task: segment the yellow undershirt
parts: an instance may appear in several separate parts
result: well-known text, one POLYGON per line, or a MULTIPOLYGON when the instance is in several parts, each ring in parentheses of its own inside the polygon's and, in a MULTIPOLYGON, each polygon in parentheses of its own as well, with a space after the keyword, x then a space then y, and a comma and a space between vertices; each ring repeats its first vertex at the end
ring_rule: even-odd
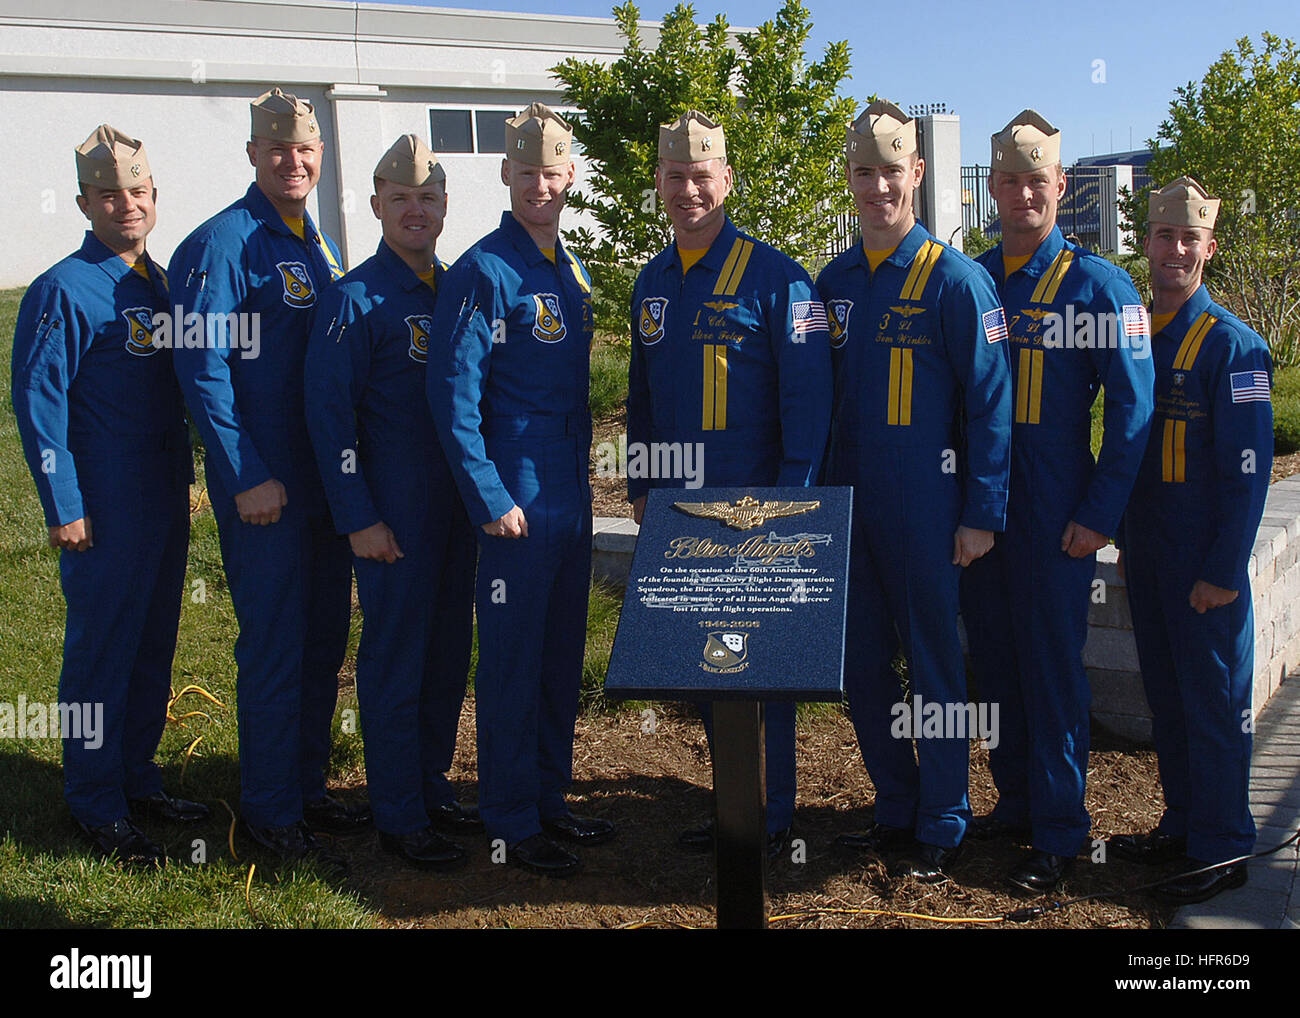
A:
POLYGON ((1166 314, 1153 314, 1151 326, 1153 336, 1161 331, 1169 325, 1178 312, 1174 311, 1166 314))
POLYGON ((697 249, 687 249, 678 245, 678 252, 682 262, 682 270, 684 275, 687 272, 708 252, 709 248, 697 249))
MULTIPOLYGON (((318 235, 317 240, 331 270, 332 278, 338 278, 344 274, 322 237, 318 235)), ((305 241, 305 220, 301 217, 282 217, 283 221, 298 238, 305 241)))
POLYGON ((135 271, 147 280, 150 278, 145 260, 143 258, 132 264, 132 269, 135 271))
POLYGON ((1012 274, 1025 266, 1029 260, 1033 257, 1033 253, 1022 256, 1009 256, 1004 253, 1003 257, 1005 277, 1009 278, 1012 274))
POLYGON ((555 247, 551 247, 540 249, 544 256, 554 265, 556 261, 556 251, 555 247))
POLYGON ((418 273, 418 277, 425 283, 436 293, 436 269, 433 265, 426 272, 418 273))
POLYGON ((883 262, 897 249, 897 245, 892 248, 884 250, 878 250, 867 248, 864 240, 863 245, 863 250, 869 264, 871 271, 874 273, 883 262))

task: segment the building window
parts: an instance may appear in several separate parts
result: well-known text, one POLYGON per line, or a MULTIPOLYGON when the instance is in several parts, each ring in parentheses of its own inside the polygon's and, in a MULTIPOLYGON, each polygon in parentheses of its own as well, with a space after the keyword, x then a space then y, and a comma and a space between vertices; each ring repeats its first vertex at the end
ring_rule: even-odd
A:
POLYGON ((453 153, 470 153, 474 151, 471 129, 470 110, 440 109, 430 109, 432 149, 436 154, 453 153))
MULTIPOLYGON (((514 109, 470 109, 430 108, 431 148, 437 154, 505 154, 505 122, 517 114, 514 109)), ((572 144, 572 154, 576 155, 582 152, 576 141, 572 144)), ((562 116, 569 117, 569 112, 556 110, 562 116)))
POLYGON ((477 110, 475 114, 475 122, 478 153, 505 154, 505 125, 507 120, 515 115, 514 111, 502 110, 477 110))

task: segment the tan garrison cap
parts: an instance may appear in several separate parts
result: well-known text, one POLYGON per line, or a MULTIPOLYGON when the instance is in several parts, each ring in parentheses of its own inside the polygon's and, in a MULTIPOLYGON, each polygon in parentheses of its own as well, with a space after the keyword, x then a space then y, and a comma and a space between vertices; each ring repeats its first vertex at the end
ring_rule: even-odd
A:
POLYGON ((847 161, 865 166, 882 166, 897 162, 917 150, 916 120, 905 115, 897 106, 885 101, 875 101, 848 128, 846 133, 845 152, 847 161))
POLYGON ((376 166, 372 176, 405 186, 419 187, 431 183, 445 182, 446 174, 434 153, 415 134, 405 134, 393 144, 376 166))
POLYGON ((1060 163, 1060 131, 1033 109, 1025 109, 1018 114, 999 132, 991 137, 992 149, 991 169, 1009 172, 1026 172, 1060 163))
POLYGON ((1220 208, 1220 199, 1210 197, 1204 188, 1192 178, 1183 175, 1164 187, 1149 194, 1149 223, 1158 223, 1171 225, 1213 228, 1220 208))
POLYGON ((720 124, 696 110, 690 110, 671 123, 659 126, 658 157, 665 160, 687 163, 701 162, 716 158, 725 160, 726 154, 725 134, 720 124))
POLYGON ((543 103, 535 102, 514 117, 506 120, 506 158, 528 165, 545 167, 566 164, 571 161, 572 130, 570 125, 543 103))
POLYGON ((109 125, 103 123, 75 150, 78 182, 112 190, 130 188, 153 176, 141 141, 131 138, 109 125))
POLYGON ((313 141, 321 137, 312 104, 276 87, 261 95, 250 103, 252 137, 284 142, 297 143, 313 141))

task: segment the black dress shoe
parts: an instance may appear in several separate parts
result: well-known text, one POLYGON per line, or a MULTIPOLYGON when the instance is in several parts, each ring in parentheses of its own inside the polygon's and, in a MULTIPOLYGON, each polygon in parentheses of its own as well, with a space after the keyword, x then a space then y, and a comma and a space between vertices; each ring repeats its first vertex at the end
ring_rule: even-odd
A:
MULTIPOLYGON (((1247 863, 1241 862, 1231 866, 1198 874, 1177 877, 1156 887, 1153 894, 1167 903, 1182 905, 1203 902, 1226 890, 1240 888, 1247 883, 1247 863)), ((1193 869, 1199 869, 1210 864, 1188 859, 1188 865, 1193 869)))
POLYGON ((351 805, 343 803, 327 794, 320 799, 303 805, 303 819, 312 831, 344 835, 362 832, 370 826, 373 819, 369 805, 351 805))
POLYGON ((711 819, 705 824, 685 830, 676 838, 678 847, 688 851, 705 852, 713 851, 715 842, 713 820, 711 819))
POLYGON ((419 868, 438 870, 453 869, 466 863, 467 855, 464 849, 445 838, 430 826, 402 836, 379 831, 379 840, 381 848, 398 856, 406 862, 419 868))
POLYGON ((960 854, 960 845, 951 847, 937 846, 917 841, 906 855, 900 859, 893 869, 893 874, 897 877, 911 877, 921 883, 932 884, 941 883, 948 879, 948 870, 960 854))
POLYGON ((1073 867, 1074 860, 1070 857, 1054 855, 1034 848, 1019 864, 1008 873, 1006 880, 1009 886, 1018 891, 1039 894, 1049 893, 1057 887, 1073 867))
POLYGON ((603 843, 613 838, 616 832, 613 823, 603 818, 580 817, 570 813, 542 820, 542 826, 545 832, 553 837, 582 845, 595 845, 603 843))
POLYGON ((774 862, 779 859, 791 843, 792 833, 792 827, 787 827, 779 831, 767 833, 767 850, 769 862, 774 862))
POLYGON ((1127 834, 1113 836, 1106 841, 1107 852, 1115 857, 1129 861, 1151 865, 1177 861, 1186 855, 1186 837, 1167 835, 1155 830, 1145 834, 1127 834))
POLYGON ((863 831, 842 833, 836 837, 834 843, 837 848, 858 852, 869 852, 878 854, 891 853, 904 850, 909 846, 912 840, 912 832, 907 829, 894 827, 880 823, 874 823, 871 827, 863 831))
POLYGON ((1032 828, 1027 824, 1012 824, 992 814, 982 816, 973 818, 967 827, 966 835, 979 841, 1005 840, 1020 844, 1032 844, 1032 828))
POLYGON ((141 832, 129 818, 124 817, 112 823, 97 827, 91 827, 78 820, 77 825, 96 851, 104 858, 132 868, 164 867, 166 860, 164 850, 141 832))
POLYGON ((202 803, 174 797, 161 790, 148 798, 129 800, 129 808, 133 815, 176 823, 193 823, 208 819, 210 815, 210 808, 202 803))
POLYGON ((457 801, 453 801, 428 811, 429 819, 436 829, 448 834, 457 834, 480 833, 484 831, 484 825, 480 817, 478 807, 474 805, 463 805, 457 801))
POLYGON ((348 864, 343 856, 325 846, 315 838, 314 834, 304 821, 285 826, 259 827, 244 822, 243 827, 252 840, 276 855, 284 862, 313 862, 333 876, 347 876, 348 864))
POLYGON ((581 867, 579 858, 561 847, 544 834, 536 834, 507 848, 507 858, 511 863, 541 875, 551 877, 563 877, 571 875, 581 867))

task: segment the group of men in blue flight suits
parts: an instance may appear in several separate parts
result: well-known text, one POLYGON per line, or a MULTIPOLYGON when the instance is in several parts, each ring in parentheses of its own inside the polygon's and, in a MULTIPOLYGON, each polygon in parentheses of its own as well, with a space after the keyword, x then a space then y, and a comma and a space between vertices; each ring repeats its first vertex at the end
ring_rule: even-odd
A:
MULTIPOLYGON (((1006 876, 1015 890, 1043 894, 1059 885, 1090 832, 1084 801, 1090 696, 1082 655, 1096 552, 1114 535, 1126 549, 1136 632, 1169 808, 1155 832, 1111 838, 1114 855, 1147 863, 1187 857, 1193 871, 1248 853, 1254 830, 1246 804, 1253 635, 1246 567, 1269 479, 1271 366, 1264 341, 1208 298, 1201 281, 1218 203, 1182 178, 1151 196, 1149 239, 1157 329, 1125 272, 1063 239, 1054 218, 1066 184, 1060 161, 1060 131, 1027 109, 992 138, 992 189, 1005 239, 976 263, 929 234, 914 218, 912 198, 924 174, 914 121, 888 102, 875 102, 846 131, 846 177, 858 210, 863 240, 820 272, 809 312, 807 278, 782 255, 733 229, 722 207, 731 185, 722 128, 695 110, 661 129, 656 186, 674 230, 674 244, 645 267, 633 291, 628 443, 698 442, 707 484, 845 484, 854 486, 845 685, 859 744, 876 791, 874 825, 836 839, 841 847, 896 856, 895 871, 926 883, 944 880, 966 837, 1015 839, 1032 846, 1006 876), (892 659, 902 649, 913 703, 959 704, 966 699, 966 674, 958 635, 958 610, 965 622, 977 695, 1001 708, 990 761, 1000 800, 991 815, 972 819, 968 796, 968 730, 897 739, 891 725, 902 690, 892 659), (1101 386, 1105 401, 1103 442, 1095 464, 1090 449, 1090 408, 1101 386), (831 392, 822 342, 830 348, 831 392)), ((793 725, 784 705, 769 704, 766 751, 769 852, 778 855, 790 834, 795 788, 793 725)), ((1167 880, 1158 893, 1174 902, 1202 900, 1246 880, 1241 863, 1167 880)), ((648 486, 681 484, 681 478, 629 479, 628 494, 639 523, 648 486)), ((710 847, 712 826, 683 833, 683 847, 710 847)))
MULTIPOLYGON (((574 176, 571 127, 539 102, 507 122, 502 178, 511 200, 500 226, 448 268, 435 255, 448 203, 444 168, 418 137, 403 135, 375 166, 372 208, 384 236, 375 255, 344 276, 337 249, 305 212, 324 150, 311 104, 273 88, 253 102, 248 194, 189 235, 164 273, 144 252, 155 219, 153 178, 141 143, 103 125, 76 151, 81 207, 92 225, 81 250, 41 276, 24 297, 14 341, 13 402, 69 603, 60 701, 105 703, 105 749, 64 741, 65 794, 74 819, 101 854, 148 865, 164 858, 135 820, 201 821, 208 808, 163 793, 153 758, 164 722, 184 574, 191 465, 184 406, 206 442, 208 482, 236 616, 242 819, 249 836, 281 857, 347 865, 314 834, 378 827, 382 847, 414 865, 443 870, 465 862, 465 850, 443 835, 483 830, 509 861, 548 876, 568 875, 581 861, 560 843, 598 845, 616 833, 608 819, 574 816, 567 805, 590 566, 588 358, 592 334, 589 275, 559 239, 559 218, 574 176), (357 668, 371 807, 349 807, 327 794, 325 779, 353 568, 365 617, 357 668), (448 781, 476 611, 480 635, 477 680, 479 808, 459 805, 448 781), (241 315, 257 316, 269 343, 222 342, 241 315), (106 613, 125 577, 138 596, 106 613), (136 499, 154 508, 155 528, 138 527, 136 499), (172 313, 170 352, 158 328, 172 313)), ((1146 249, 1152 268, 1154 328, 1127 274, 1063 239, 1054 219, 1065 186, 1058 130, 1027 109, 993 137, 991 182, 1004 240, 976 263, 929 234, 912 213, 923 171, 914 121, 888 102, 874 102, 846 130, 846 175, 863 237, 812 280, 793 260, 732 226, 724 207, 733 183, 722 126, 695 110, 660 128, 656 185, 675 238, 635 282, 628 404, 628 441, 697 443, 708 485, 853 485, 854 489, 845 688, 876 799, 873 826, 836 839, 843 848, 896 855, 896 871, 928 883, 946 879, 966 837, 1020 839, 1032 848, 1007 876, 1023 892, 1054 889, 1087 839, 1088 686, 1081 655, 1096 552, 1114 535, 1121 546, 1168 809, 1155 832, 1111 838, 1114 854, 1139 861, 1224 862, 1250 851, 1255 832, 1246 803, 1253 640, 1246 566, 1269 480, 1271 363, 1263 340, 1209 298, 1201 282, 1219 203, 1187 178, 1152 193, 1146 249), (991 766, 1000 801, 989 817, 970 816, 967 731, 896 739, 890 725, 902 693, 892 659, 906 656, 910 697, 946 705, 968 698, 956 617, 961 608, 978 696, 1001 707, 991 766), (1101 385, 1106 400, 1103 445, 1093 464, 1088 411, 1101 385)), ((767 705, 767 847, 774 858, 789 841, 796 795, 793 704, 767 705)), ((1246 879, 1240 863, 1163 884, 1171 901, 1201 900, 1246 879)), ((628 479, 638 522, 649 486, 685 481, 628 479)), ((709 823, 680 836, 684 848, 712 846, 709 823)))
POLYGON ((165 721, 185 566, 192 467, 185 408, 205 441, 208 486, 239 630, 236 648, 242 826, 254 840, 284 860, 312 859, 342 873, 347 861, 315 836, 378 827, 381 847, 415 866, 442 870, 465 862, 466 851, 443 835, 487 830, 498 858, 550 875, 570 873, 580 862, 552 839, 597 844, 615 833, 609 821, 573 816, 565 803, 582 658, 590 537, 586 366, 591 337, 590 280, 557 241, 559 213, 573 176, 568 125, 538 103, 507 123, 511 152, 502 169, 513 203, 499 230, 451 273, 435 254, 447 207, 445 171, 413 134, 399 139, 375 166, 372 208, 384 236, 374 257, 344 276, 338 251, 305 211, 325 149, 311 104, 274 88, 252 101, 248 156, 256 177, 245 196, 194 231, 175 251, 167 275, 144 254, 157 194, 142 143, 104 125, 76 150, 81 205, 92 227, 81 250, 40 277, 24 296, 15 337, 13 391, 22 442, 60 559, 68 612, 60 702, 105 705, 103 748, 64 738, 65 793, 73 818, 99 854, 132 865, 162 865, 166 854, 138 825, 146 816, 187 823, 208 817, 208 807, 165 794, 153 759, 165 721), (356 668, 371 806, 348 806, 328 794, 325 783, 339 668, 346 650, 353 566, 365 618, 356 668), (474 524, 481 524, 479 713, 482 810, 459 804, 448 779, 470 658, 475 574, 474 524))

